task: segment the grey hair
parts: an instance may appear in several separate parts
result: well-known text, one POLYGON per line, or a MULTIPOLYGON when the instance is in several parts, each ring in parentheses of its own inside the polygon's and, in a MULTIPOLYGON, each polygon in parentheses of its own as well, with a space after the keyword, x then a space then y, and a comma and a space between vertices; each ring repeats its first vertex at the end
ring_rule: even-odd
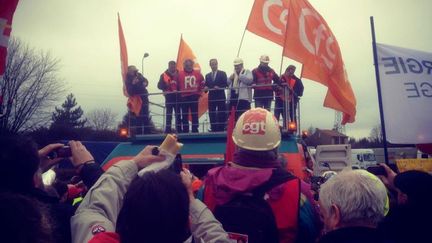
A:
POLYGON ((368 224, 377 225, 385 215, 388 208, 388 200, 386 188, 379 178, 372 174, 364 170, 350 170, 348 171, 344 171, 332 178, 322 185, 319 195, 321 206, 325 208, 326 212, 330 212, 330 208, 334 204, 340 209, 341 225, 361 224, 368 224))

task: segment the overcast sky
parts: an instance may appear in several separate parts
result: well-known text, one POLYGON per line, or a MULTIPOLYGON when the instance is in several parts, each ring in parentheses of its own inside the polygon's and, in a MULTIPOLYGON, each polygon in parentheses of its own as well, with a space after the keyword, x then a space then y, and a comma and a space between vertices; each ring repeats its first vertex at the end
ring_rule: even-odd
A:
MULTIPOLYGON (((62 62, 60 75, 65 81, 68 91, 74 93, 85 112, 102 107, 110 108, 119 114, 119 119, 126 111, 126 98, 122 96, 117 25, 117 11, 120 14, 129 54, 129 64, 135 64, 140 70, 142 56, 147 51, 150 55, 144 62, 144 74, 150 81, 149 92, 158 92, 156 85, 160 74, 166 69, 167 62, 176 58, 181 33, 195 53, 204 73, 209 72, 208 60, 215 57, 219 59, 220 69, 232 73, 232 62, 235 56, 252 6, 253 0, 91 0, 20 0, 14 18, 12 35, 20 38, 34 47, 48 51, 62 62)), ((347 135, 355 137, 368 136, 372 127, 379 123, 379 116, 372 53, 369 17, 374 16, 378 42, 409 48, 432 52, 432 13, 432 0, 309 0, 327 22, 339 43, 350 81, 357 99, 357 118, 355 123, 346 125, 347 135)), ((305 91, 301 103, 302 116, 301 121, 302 129, 311 126, 322 128, 332 128, 334 120, 334 111, 322 106, 327 88, 313 81, 304 79, 305 91)), ((258 65, 258 57, 264 53, 270 55, 271 65, 278 73, 281 60, 281 47, 251 33, 246 33, 240 55, 245 61, 246 68, 252 69, 258 65)), ((295 61, 284 59, 284 68, 295 61)))

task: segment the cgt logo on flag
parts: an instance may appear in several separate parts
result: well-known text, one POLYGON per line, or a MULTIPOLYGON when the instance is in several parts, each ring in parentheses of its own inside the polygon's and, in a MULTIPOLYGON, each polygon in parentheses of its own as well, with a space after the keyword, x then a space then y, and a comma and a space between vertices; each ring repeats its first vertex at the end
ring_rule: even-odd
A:
MULTIPOLYGON (((296 29, 297 34, 302 46, 307 52, 320 58, 321 58, 328 69, 332 69, 336 56, 334 49, 335 47, 335 39, 320 17, 317 12, 307 6, 299 6, 300 13, 297 20, 290 23, 288 27, 289 31, 296 29)), ((285 44, 285 35, 289 13, 289 5, 299 4, 293 1, 289 2, 284 2, 280 0, 257 0, 252 11, 258 18, 250 19, 247 27, 249 30, 282 46, 285 44)))
POLYGON ((257 111, 250 112, 245 114, 243 121, 242 131, 243 135, 265 135, 266 127, 266 111, 265 111, 255 110, 257 111))
POLYGON ((330 28, 322 17, 307 0, 255 0, 247 25, 246 29, 255 34, 271 41, 283 47, 283 55, 303 64, 302 73, 302 77, 318 82, 328 87, 327 95, 324 101, 324 106, 340 111, 344 113, 342 124, 355 121, 356 107, 356 99, 348 79, 343 62, 339 46, 330 28))

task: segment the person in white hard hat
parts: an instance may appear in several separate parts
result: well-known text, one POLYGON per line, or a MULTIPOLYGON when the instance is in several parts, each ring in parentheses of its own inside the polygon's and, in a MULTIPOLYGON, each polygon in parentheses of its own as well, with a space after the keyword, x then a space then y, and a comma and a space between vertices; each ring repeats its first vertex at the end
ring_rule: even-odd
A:
MULTIPOLYGON (((236 123, 232 137, 236 147, 233 161, 229 161, 226 165, 209 170, 200 194, 204 202, 215 213, 216 219, 221 208, 225 208, 227 204, 244 195, 254 195, 258 189, 264 191, 263 197, 271 208, 276 221, 277 242, 314 242, 319 232, 318 227, 319 218, 313 203, 313 199, 309 189, 305 183, 284 169, 278 158, 278 149, 281 145, 281 134, 279 125, 272 113, 262 108, 253 108, 242 114, 236 123)), ((225 218, 219 218, 226 231, 237 233, 235 229, 231 229, 225 218)), ((249 237, 251 242, 275 242, 265 234, 264 241, 255 241, 249 237)), ((243 223, 237 221, 239 228, 243 223)))
POLYGON ((268 55, 263 55, 259 58, 260 62, 259 66, 252 71, 253 74, 255 87, 254 88, 254 93, 255 107, 260 107, 266 109, 270 111, 271 106, 271 102, 273 99, 273 88, 272 84, 279 84, 280 82, 279 77, 273 69, 269 67, 270 59, 268 55))
POLYGON ((234 73, 228 78, 227 82, 229 87, 230 87, 230 91, 228 95, 229 106, 228 113, 234 107, 236 111, 236 121, 242 113, 251 108, 250 104, 252 100, 252 92, 251 85, 253 81, 253 76, 251 71, 244 68, 244 61, 240 58, 236 58, 233 63, 234 65, 234 73))

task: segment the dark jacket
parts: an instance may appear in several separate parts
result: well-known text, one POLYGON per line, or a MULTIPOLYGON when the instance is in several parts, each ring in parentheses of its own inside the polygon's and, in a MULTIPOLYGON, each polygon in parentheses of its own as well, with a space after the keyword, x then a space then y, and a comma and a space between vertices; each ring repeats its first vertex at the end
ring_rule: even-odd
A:
POLYGON ((86 163, 82 168, 80 172, 80 177, 82 180, 85 186, 89 189, 94 185, 99 178, 104 172, 98 163, 86 163))
POLYGON ((53 231, 53 237, 56 242, 64 242, 66 243, 71 242, 70 219, 74 214, 74 210, 73 206, 65 203, 60 203, 58 198, 53 197, 48 195, 45 191, 35 188, 23 194, 38 201, 44 205, 47 209, 50 217, 52 221, 53 231))
POLYGON ((432 242, 431 229, 431 225, 432 211, 428 202, 428 204, 412 206, 397 206, 391 209, 389 213, 381 223, 378 228, 383 236, 391 242, 399 243, 418 242, 432 242))
MULTIPOLYGON (((53 229, 53 235, 56 242, 62 242, 66 243, 71 242, 71 230, 70 221, 71 217, 75 214, 76 207, 74 207, 70 204, 66 203, 60 203, 58 198, 48 195, 45 191, 35 188, 23 193, 23 194, 37 200, 46 206, 52 221, 53 229)), ((91 188, 96 182, 103 173, 104 173, 99 164, 95 163, 84 164, 79 174, 84 183, 86 187, 91 188)))
POLYGON ((147 96, 148 92, 146 88, 148 85, 148 81, 142 74, 138 73, 137 73, 136 77, 135 75, 127 74, 126 79, 126 87, 127 91, 130 96, 138 95, 143 96, 147 96), (134 84, 133 82, 136 79, 139 81, 134 84))
POLYGON ((346 227, 335 230, 331 231, 324 235, 318 242, 321 243, 382 243, 386 242, 381 237, 377 229, 365 227, 346 227))
POLYGON ((285 75, 282 75, 280 81, 280 87, 279 91, 281 92, 283 87, 283 84, 285 84, 289 86, 289 82, 291 78, 295 80, 294 87, 289 91, 293 92, 294 96, 294 100, 296 103, 299 99, 299 97, 303 96, 304 88, 304 87, 301 80, 295 76, 289 77, 285 75))
POLYGON ((210 90, 209 93, 209 100, 224 100, 226 99, 224 87, 225 89, 228 85, 227 84, 227 74, 223 71, 218 70, 216 74, 216 76, 214 80, 213 77, 213 72, 208 73, 205 77, 205 86, 209 88, 210 89, 214 89, 216 85, 217 86, 218 86, 220 90, 210 90))

